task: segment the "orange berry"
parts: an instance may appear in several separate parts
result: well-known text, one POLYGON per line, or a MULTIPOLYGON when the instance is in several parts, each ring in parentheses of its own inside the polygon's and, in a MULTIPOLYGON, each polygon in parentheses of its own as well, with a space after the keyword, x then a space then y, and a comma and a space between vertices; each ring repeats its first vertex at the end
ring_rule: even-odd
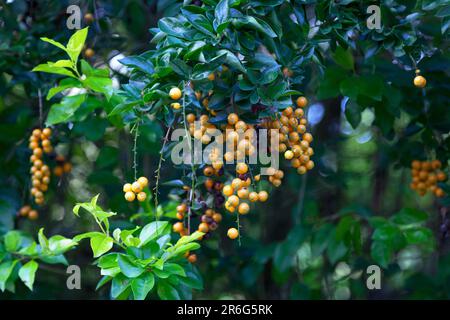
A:
POLYGON ((301 96, 297 98, 296 103, 298 107, 303 108, 307 105, 308 101, 304 96, 301 96))
POLYGON ((235 228, 229 228, 227 232, 227 235, 229 238, 234 240, 235 239, 239 236, 239 233, 237 229, 235 228))

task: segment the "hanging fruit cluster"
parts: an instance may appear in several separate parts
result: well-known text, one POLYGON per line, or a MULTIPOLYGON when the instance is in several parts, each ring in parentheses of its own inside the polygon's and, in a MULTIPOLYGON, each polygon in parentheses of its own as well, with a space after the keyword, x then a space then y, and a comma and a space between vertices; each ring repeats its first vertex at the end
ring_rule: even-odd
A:
POLYGON ((124 196, 127 202, 132 202, 137 198, 138 201, 141 202, 145 201, 147 197, 147 193, 142 190, 148 185, 148 179, 145 177, 139 177, 136 181, 131 184, 132 183, 126 183, 123 187, 124 196))
POLYGON ((30 159, 32 166, 30 170, 31 176, 32 187, 30 191, 36 204, 41 205, 44 203, 44 193, 48 190, 48 186, 50 182, 50 171, 49 166, 45 164, 43 159, 44 153, 48 154, 52 152, 53 148, 50 139, 52 132, 50 128, 44 128, 43 130, 39 129, 34 129, 29 140, 29 147, 32 152, 30 159))
MULTIPOLYGON (((307 130, 307 121, 304 110, 308 102, 306 98, 302 96, 296 100, 296 109, 291 106, 276 114, 274 119, 264 118, 255 124, 248 124, 235 113, 229 113, 226 118, 226 123, 218 125, 210 122, 210 118, 208 114, 197 115, 193 113, 186 114, 185 119, 190 136, 204 145, 208 145, 213 141, 220 146, 211 148, 208 157, 211 164, 203 167, 203 173, 206 178, 204 185, 207 192, 214 197, 215 208, 206 208, 198 223, 198 230, 207 234, 217 228, 217 224, 223 217, 217 212, 223 207, 229 212, 245 215, 249 213, 251 203, 268 201, 269 193, 255 186, 266 176, 269 182, 276 187, 280 186, 285 175, 283 171, 275 168, 268 168, 265 176, 251 174, 249 166, 246 162, 246 158, 255 154, 258 144, 256 135, 259 129, 276 129, 275 143, 269 141, 269 152, 277 154, 282 153, 300 175, 314 168, 314 163, 311 159, 314 153, 311 144, 313 137, 307 130), (224 171, 226 163, 235 163, 235 177, 224 177, 224 171), (220 147, 227 146, 225 150, 220 147)), ((173 226, 173 231, 185 236, 190 232, 184 222, 190 201, 181 203, 177 208, 177 218, 182 221, 176 222, 173 226)), ((201 92, 196 91, 195 96, 210 114, 214 111, 208 109, 208 99, 211 95, 211 91, 204 98, 201 92)), ((170 90, 169 95, 172 100, 179 100, 182 96, 182 91, 175 87, 170 90)), ((236 239, 239 235, 239 228, 230 228, 227 234, 232 239, 236 239)), ((172 102, 171 107, 176 110, 182 109, 178 102, 172 102)), ((213 81, 213 76, 208 80, 213 81)))
POLYGON ((32 206, 26 205, 19 209, 18 215, 22 217, 26 217, 31 220, 36 220, 39 216, 37 210, 31 208, 31 207, 32 206))
POLYGON ((442 164, 439 160, 425 161, 414 160, 411 164, 411 169, 412 181, 410 185, 411 189, 415 190, 420 196, 423 196, 429 191, 437 197, 443 197, 445 193, 442 188, 437 185, 438 182, 444 182, 447 178, 446 174, 440 170, 442 165, 442 164))
POLYGON ((56 165, 54 169, 53 170, 53 174, 57 177, 61 177, 65 174, 70 173, 72 169, 72 164, 68 161, 67 161, 65 157, 61 155, 57 155, 55 161, 56 159, 56 165))

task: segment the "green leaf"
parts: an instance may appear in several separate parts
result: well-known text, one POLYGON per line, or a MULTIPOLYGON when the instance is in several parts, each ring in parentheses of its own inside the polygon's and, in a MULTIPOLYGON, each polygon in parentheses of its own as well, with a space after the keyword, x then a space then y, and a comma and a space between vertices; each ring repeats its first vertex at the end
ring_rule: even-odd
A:
POLYGON ((71 88, 80 87, 81 85, 79 81, 71 78, 66 78, 61 80, 58 86, 56 87, 51 88, 48 93, 46 99, 49 100, 57 94, 63 91, 71 88))
POLYGON ((113 92, 112 81, 110 78, 98 77, 92 77, 90 76, 81 82, 87 87, 95 92, 103 93, 106 97, 108 99, 112 96, 113 92))
POLYGON ((155 283, 155 279, 153 274, 149 272, 147 272, 132 280, 131 285, 132 290, 133 294, 135 300, 144 300, 148 294, 153 288, 155 283))
POLYGON ((42 251, 45 251, 44 252, 48 250, 48 240, 44 234, 43 231, 45 229, 41 228, 38 233, 38 240, 41 247, 42 251))
POLYGON ((391 221, 399 225, 404 225, 415 224, 424 222, 428 219, 428 215, 426 212, 419 210, 411 208, 402 208, 401 211, 391 217, 391 221))
POLYGON ((77 78, 72 72, 62 67, 55 66, 53 62, 47 62, 47 64, 41 64, 32 69, 33 72, 41 72, 50 73, 68 76, 68 77, 77 78))
POLYGON ((177 290, 171 285, 166 281, 165 281, 159 280, 161 281, 158 281, 157 289, 157 293, 159 297, 163 300, 180 300, 180 296, 177 290))
POLYGON ((130 67, 145 73, 148 74, 153 74, 154 72, 154 68, 152 63, 144 58, 145 57, 135 56, 129 56, 131 57, 126 57, 118 61, 122 64, 128 67, 130 67))
POLYGON ((5 249, 9 252, 15 252, 20 246, 22 240, 21 237, 20 233, 18 231, 12 230, 14 231, 9 231, 4 237, 5 249))
POLYGON ((180 265, 173 263, 165 263, 164 266, 163 270, 172 274, 184 277, 186 276, 186 274, 184 270, 180 265))
POLYGON ((47 117, 46 124, 49 125, 53 125, 59 123, 64 122, 70 119, 78 109, 85 100, 86 98, 86 94, 79 94, 81 95, 70 96, 64 97, 61 101, 61 103, 52 105, 49 113, 47 117))
POLYGON ((62 44, 56 41, 45 37, 41 37, 40 39, 45 42, 47 42, 59 48, 64 51, 66 51, 66 47, 62 44))
POLYGON ((371 255, 374 260, 381 266, 385 268, 387 267, 393 254, 393 248, 389 245, 386 243, 382 241, 373 241, 371 247, 371 255))
POLYGON ((76 31, 71 37, 68 42, 67 47, 67 52, 72 61, 76 64, 78 60, 79 55, 84 46, 87 36, 89 27, 86 27, 86 28, 76 31))
POLYGON ((33 260, 31 260, 24 265, 20 268, 18 273, 20 278, 25 285, 31 290, 33 290, 33 286, 35 279, 35 275, 38 268, 39 264, 33 260))
POLYGON ((349 47, 346 51, 343 47, 338 46, 332 56, 336 63, 342 67, 347 70, 353 70, 354 66, 354 60, 350 49, 349 47))
POLYGON ((66 238, 60 235, 56 235, 49 238, 49 249, 52 253, 53 254, 57 255, 65 252, 73 247, 77 245, 77 242, 71 239, 66 238))
POLYGON ((162 236, 163 234, 164 229, 168 226, 168 222, 166 221, 154 221, 144 226, 139 236, 140 242, 141 240, 139 247, 141 247, 158 237, 162 236))
POLYGON ((0 289, 3 293, 4 289, 5 291, 6 283, 12 272, 14 268, 18 261, 19 260, 8 260, 1 264, 0 265, 0 289))
POLYGON ((223 31, 227 24, 229 17, 229 0, 220 0, 218 4, 216 6, 214 12, 215 17, 213 25, 215 30, 220 34, 223 31))
POLYGON ((142 274, 142 273, 146 270, 133 263, 129 257, 124 255, 119 255, 117 260, 121 271, 126 277, 131 278, 135 278, 142 274))
POLYGON ((77 235, 72 239, 76 242, 78 242, 82 240, 87 238, 91 238, 96 236, 103 235, 103 233, 94 231, 95 232, 89 232, 77 235))
POLYGON ((101 234, 93 237, 90 239, 90 243, 94 256, 94 257, 98 257, 107 252, 113 247, 113 239, 105 234, 101 234))
POLYGON ((121 274, 118 274, 113 278, 112 282, 111 291, 111 297, 115 299, 124 294, 131 284, 131 280, 121 274))

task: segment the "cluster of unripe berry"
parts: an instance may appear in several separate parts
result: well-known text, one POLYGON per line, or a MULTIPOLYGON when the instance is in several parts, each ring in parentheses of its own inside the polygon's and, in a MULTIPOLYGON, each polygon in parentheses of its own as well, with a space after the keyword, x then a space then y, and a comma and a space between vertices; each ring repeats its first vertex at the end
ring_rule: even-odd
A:
POLYGON ((420 70, 418 69, 415 71, 416 75, 413 81, 414 85, 415 86, 419 88, 423 88, 425 87, 427 82, 425 78, 421 75, 420 74, 420 70))
POLYGON ((64 174, 70 173, 72 169, 72 165, 71 163, 67 161, 65 157, 61 155, 57 155, 56 158, 56 165, 53 170, 53 174, 58 177, 60 177, 64 174))
POLYGON ((48 191, 48 186, 50 182, 50 171, 49 166, 44 163, 43 158, 44 153, 51 153, 53 149, 50 139, 52 132, 50 128, 44 128, 43 130, 39 129, 34 129, 29 140, 29 147, 32 151, 32 155, 30 157, 30 161, 32 165, 30 172, 32 176, 31 182, 33 183, 30 191, 36 204, 40 205, 44 203, 44 192, 48 191))
POLYGON ((139 177, 136 182, 131 183, 133 184, 129 183, 124 184, 123 189, 125 199, 129 202, 133 202, 136 198, 140 202, 146 201, 147 195, 143 190, 148 184, 148 179, 145 177, 139 177))
POLYGON ((411 189, 415 190, 420 196, 424 196, 427 191, 431 191, 436 197, 443 197, 446 193, 436 184, 439 182, 445 181, 447 178, 446 174, 440 170, 442 163, 438 160, 428 161, 424 161, 414 160, 411 164, 411 169, 412 181, 410 185, 411 189))
POLYGON ((33 209, 28 205, 25 205, 19 210, 18 215, 22 217, 26 217, 31 220, 36 220, 39 216, 37 210, 33 209))

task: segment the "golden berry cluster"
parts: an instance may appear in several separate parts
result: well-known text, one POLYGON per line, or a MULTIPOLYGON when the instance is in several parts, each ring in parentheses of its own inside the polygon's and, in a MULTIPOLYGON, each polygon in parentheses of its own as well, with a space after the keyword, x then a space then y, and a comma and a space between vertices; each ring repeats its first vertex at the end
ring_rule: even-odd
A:
POLYGON ((305 117, 305 113, 303 108, 307 105, 307 99, 304 97, 299 97, 296 102, 297 106, 295 110, 291 107, 286 108, 279 119, 280 133, 279 141, 280 139, 279 151, 284 153, 285 159, 290 160, 292 167, 296 168, 298 174, 305 174, 308 170, 312 170, 314 167, 314 163, 311 159, 314 153, 314 152, 311 146, 313 139, 312 133, 306 132, 307 121, 305 117))
POLYGON ((52 132, 50 128, 44 128, 43 130, 39 129, 34 129, 29 140, 29 147, 32 151, 32 155, 30 157, 30 162, 33 164, 30 170, 32 177, 32 183, 31 194, 34 198, 35 203, 39 205, 44 204, 44 192, 48 191, 48 186, 50 182, 50 168, 43 161, 43 157, 44 153, 51 153, 53 149, 50 139, 52 132))
POLYGON ((124 184, 123 189, 125 199, 129 202, 133 202, 136 198, 140 202, 146 201, 147 195, 143 190, 148 184, 148 179, 145 177, 139 177, 136 182, 131 183, 133 184, 129 183, 124 184))
POLYGON ((29 205, 25 205, 19 210, 18 215, 22 217, 26 217, 31 220, 35 220, 37 219, 39 215, 37 211, 37 210, 32 209, 29 205))
POLYGON ((439 182, 445 181, 447 178, 446 174, 440 170, 442 165, 439 160, 425 161, 414 160, 411 164, 411 169, 412 181, 410 185, 411 189, 415 190, 419 195, 424 196, 427 191, 431 191, 436 197, 443 197, 446 193, 436 184, 439 182))

